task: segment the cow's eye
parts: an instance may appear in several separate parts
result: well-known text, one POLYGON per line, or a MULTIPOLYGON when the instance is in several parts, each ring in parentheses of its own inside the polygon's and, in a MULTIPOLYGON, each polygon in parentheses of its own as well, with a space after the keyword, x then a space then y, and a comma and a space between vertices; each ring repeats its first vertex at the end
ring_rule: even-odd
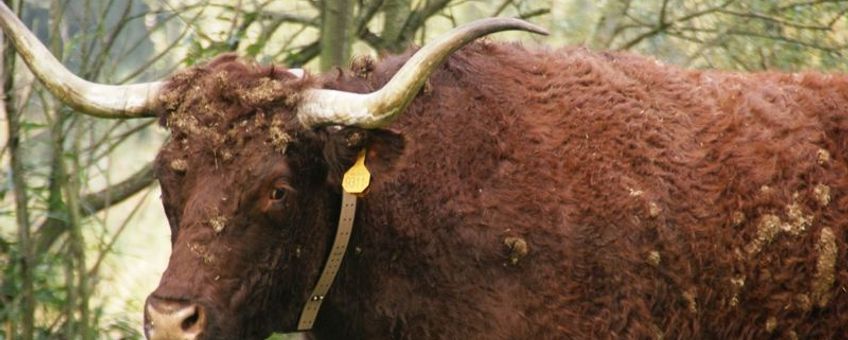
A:
POLYGON ((280 188, 277 188, 273 189, 270 195, 270 198, 273 200, 278 200, 282 199, 285 195, 285 190, 280 188))

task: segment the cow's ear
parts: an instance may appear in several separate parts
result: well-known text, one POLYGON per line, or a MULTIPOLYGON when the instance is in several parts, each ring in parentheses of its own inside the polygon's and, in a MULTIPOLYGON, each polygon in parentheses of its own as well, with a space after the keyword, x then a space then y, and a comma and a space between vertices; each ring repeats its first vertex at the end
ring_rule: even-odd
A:
POLYGON ((345 172, 354 164, 359 153, 363 149, 367 151, 365 163, 372 176, 372 179, 388 176, 396 168, 404 150, 405 142, 403 135, 389 130, 375 129, 371 130, 353 127, 330 126, 325 128, 324 132, 326 136, 323 153, 328 166, 328 183, 333 186, 340 187, 342 178, 345 172))

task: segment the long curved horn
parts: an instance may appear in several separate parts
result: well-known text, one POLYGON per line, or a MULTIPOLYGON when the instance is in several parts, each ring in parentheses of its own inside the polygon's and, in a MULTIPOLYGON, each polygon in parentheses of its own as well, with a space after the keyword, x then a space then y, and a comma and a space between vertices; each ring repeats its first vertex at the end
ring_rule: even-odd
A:
POLYGON ((506 30, 521 30, 545 35, 549 33, 543 28, 518 19, 506 18, 491 18, 476 21, 456 28, 423 47, 413 55, 386 85, 379 90, 368 94, 362 94, 324 89, 314 89, 306 91, 298 109, 298 118, 306 128, 332 124, 355 126, 366 128, 376 128, 384 126, 405 109, 421 88, 431 73, 453 52, 477 38, 493 33, 506 30))
POLYGON ((62 65, 38 39, 17 17, 4 3, 0 2, 0 25, 34 75, 46 86, 49 91, 63 102, 81 112, 104 118, 132 118, 153 116, 152 108, 163 82, 156 82, 117 86, 93 83, 80 78, 75 75, 62 65))

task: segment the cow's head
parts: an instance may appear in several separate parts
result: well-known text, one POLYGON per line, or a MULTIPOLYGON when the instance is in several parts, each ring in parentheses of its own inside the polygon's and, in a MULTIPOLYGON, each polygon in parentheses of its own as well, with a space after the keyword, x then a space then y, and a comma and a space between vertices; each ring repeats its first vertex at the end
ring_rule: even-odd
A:
POLYGON ((375 176, 388 169, 393 158, 399 155, 403 147, 403 137, 383 129, 333 125, 306 126, 300 120, 304 92, 325 81, 309 76, 301 78, 282 68, 264 67, 240 60, 233 55, 224 55, 203 66, 190 69, 174 76, 160 94, 160 121, 171 130, 171 137, 158 154, 155 167, 163 192, 162 200, 171 226, 172 254, 159 286, 148 298, 145 315, 148 334, 152 339, 165 332, 167 338, 201 333, 212 338, 259 338, 274 330, 292 330, 323 265, 333 235, 340 205, 340 178, 361 149, 367 148, 370 155, 368 164, 375 176))
POLYGON ((360 150, 368 149, 368 162, 379 177, 403 147, 403 137, 381 129, 406 108, 421 88, 429 74, 452 52, 474 39, 493 32, 514 29, 545 33, 543 29, 515 19, 490 19, 463 26, 417 51, 380 90, 363 94, 326 89, 332 83, 278 67, 262 67, 226 54, 207 64, 178 73, 170 81, 124 86, 95 85, 70 74, 4 5, 0 4, 0 23, 34 73, 56 96, 81 112, 109 118, 151 117, 156 111, 162 124, 173 133, 156 158, 156 169, 163 193, 162 199, 171 228, 172 256, 158 288, 148 297, 145 309, 145 329, 148 336, 155 339, 262 338, 274 331, 289 331, 295 328, 299 314, 323 265, 339 212, 340 179, 360 150))

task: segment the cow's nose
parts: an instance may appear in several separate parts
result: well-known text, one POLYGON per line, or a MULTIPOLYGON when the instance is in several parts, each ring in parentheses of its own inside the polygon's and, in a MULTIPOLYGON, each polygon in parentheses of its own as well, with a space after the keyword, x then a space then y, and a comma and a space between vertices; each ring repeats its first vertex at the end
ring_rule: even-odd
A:
POLYGON ((163 299, 151 296, 147 300, 145 311, 145 333, 149 340, 191 340, 196 339, 206 325, 206 314, 203 308, 196 304, 186 302, 163 299))

